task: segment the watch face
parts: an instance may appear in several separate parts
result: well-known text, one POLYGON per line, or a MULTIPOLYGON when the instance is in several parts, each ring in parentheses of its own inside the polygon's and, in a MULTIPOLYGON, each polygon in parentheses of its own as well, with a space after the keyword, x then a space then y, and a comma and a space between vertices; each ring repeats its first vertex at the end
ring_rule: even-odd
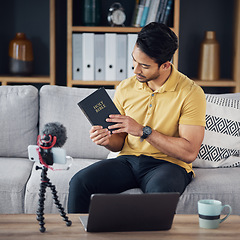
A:
POLYGON ((147 127, 144 127, 143 131, 145 135, 150 135, 152 131, 150 127, 146 126, 147 127))
POLYGON ((143 134, 140 139, 142 142, 144 138, 145 140, 152 132, 152 131, 151 127, 147 126, 146 125, 143 129, 143 134))
POLYGON ((112 14, 112 22, 117 25, 121 25, 125 22, 126 18, 126 16, 124 12, 120 10, 115 10, 112 14))

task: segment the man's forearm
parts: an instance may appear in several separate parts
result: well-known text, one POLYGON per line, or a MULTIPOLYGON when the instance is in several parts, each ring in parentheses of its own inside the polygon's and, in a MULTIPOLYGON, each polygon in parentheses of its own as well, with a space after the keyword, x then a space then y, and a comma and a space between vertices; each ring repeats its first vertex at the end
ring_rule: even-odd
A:
POLYGON ((104 147, 111 151, 116 152, 121 151, 121 150, 123 147, 125 141, 125 137, 128 135, 125 133, 122 133, 118 134, 112 134, 112 135, 110 139, 109 144, 104 147))
MULTIPOLYGON (((167 155, 181 160, 187 163, 193 162, 197 156, 204 136, 204 126, 193 125, 189 125, 179 124, 179 137, 166 136, 155 130, 152 130, 152 133, 144 140, 149 142, 150 144, 161 152, 167 155)), ((117 128, 117 130, 113 131, 116 134, 123 134, 127 133, 136 137, 141 137, 143 134, 143 126, 137 122, 132 118, 128 116, 116 115, 110 115, 110 118, 107 119, 108 122, 112 122, 117 123, 109 127, 110 129, 117 128)))
POLYGON ((182 137, 172 137, 164 135, 158 132, 153 130, 152 134, 145 140, 149 142, 149 143, 163 153, 174 158, 176 158, 187 163, 190 163, 194 161, 197 156, 201 143, 201 141, 196 142, 192 142, 182 137))

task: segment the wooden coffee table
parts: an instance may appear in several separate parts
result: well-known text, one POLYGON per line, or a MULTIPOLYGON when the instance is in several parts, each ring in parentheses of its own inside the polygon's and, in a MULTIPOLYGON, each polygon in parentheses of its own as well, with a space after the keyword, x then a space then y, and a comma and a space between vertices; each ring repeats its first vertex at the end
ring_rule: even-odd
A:
POLYGON ((69 240, 73 239, 86 240, 102 240, 106 239, 111 240, 154 240, 167 239, 178 240, 185 239, 211 240, 215 239, 219 240, 223 240, 239 239, 240 235, 240 216, 235 215, 231 215, 226 221, 221 224, 219 229, 201 229, 198 225, 198 215, 175 215, 173 225, 171 230, 165 231, 134 232, 95 233, 87 233, 80 222, 78 214, 72 214, 68 215, 73 224, 69 227, 67 227, 60 216, 56 214, 44 214, 45 220, 46 233, 39 233, 39 226, 35 215, 24 214, 12 215, 6 215, 2 214, 0 217, 0 239, 8 240, 12 239, 16 240, 29 239, 37 240, 52 239, 60 240, 65 239, 69 240))

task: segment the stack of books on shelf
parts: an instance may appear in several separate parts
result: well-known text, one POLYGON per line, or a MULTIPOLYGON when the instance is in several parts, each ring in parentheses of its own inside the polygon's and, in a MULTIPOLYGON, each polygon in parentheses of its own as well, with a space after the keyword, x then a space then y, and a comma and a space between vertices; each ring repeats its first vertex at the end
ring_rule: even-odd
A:
POLYGON ((78 80, 91 81, 95 80, 102 81, 120 81, 133 75, 133 63, 131 54, 135 45, 137 37, 136 33, 123 34, 111 33, 73 33, 72 38, 72 55, 73 67, 72 72, 73 80, 78 80))
POLYGON ((137 27, 143 27, 151 22, 158 22, 162 23, 167 24, 168 19, 173 8, 173 0, 136 0, 134 14, 132 22, 132 26, 137 27))

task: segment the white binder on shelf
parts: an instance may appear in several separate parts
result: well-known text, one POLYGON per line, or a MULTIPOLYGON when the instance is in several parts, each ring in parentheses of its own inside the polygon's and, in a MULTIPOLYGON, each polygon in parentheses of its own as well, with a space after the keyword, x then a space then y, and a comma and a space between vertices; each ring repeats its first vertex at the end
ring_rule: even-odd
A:
POLYGON ((151 1, 148 15, 146 23, 146 25, 150 23, 151 22, 155 22, 157 14, 158 9, 160 2, 160 0, 154 0, 156 1, 151 1))
POLYGON ((136 34, 129 34, 126 36, 128 36, 127 53, 127 77, 132 77, 134 75, 133 70, 134 70, 133 63, 132 55, 133 49, 135 45, 137 38, 138 35, 136 34))
POLYGON ((116 44, 117 34, 115 33, 105 33, 105 79, 108 81, 115 81, 116 79, 116 50, 117 48, 116 44))
POLYGON ((105 80, 105 34, 95 34, 94 39, 94 52, 95 56, 94 69, 94 80, 105 80))
POLYGON ((72 76, 73 80, 81 80, 82 78, 82 34, 80 33, 73 33, 72 36, 72 76))
POLYGON ((125 34, 117 34, 117 55, 116 60, 117 58, 116 67, 117 70, 116 75, 116 80, 120 81, 126 78, 127 76, 127 35, 125 34))
POLYGON ((82 33, 82 61, 83 69, 82 76, 82 80, 94 80, 94 33, 82 33))

